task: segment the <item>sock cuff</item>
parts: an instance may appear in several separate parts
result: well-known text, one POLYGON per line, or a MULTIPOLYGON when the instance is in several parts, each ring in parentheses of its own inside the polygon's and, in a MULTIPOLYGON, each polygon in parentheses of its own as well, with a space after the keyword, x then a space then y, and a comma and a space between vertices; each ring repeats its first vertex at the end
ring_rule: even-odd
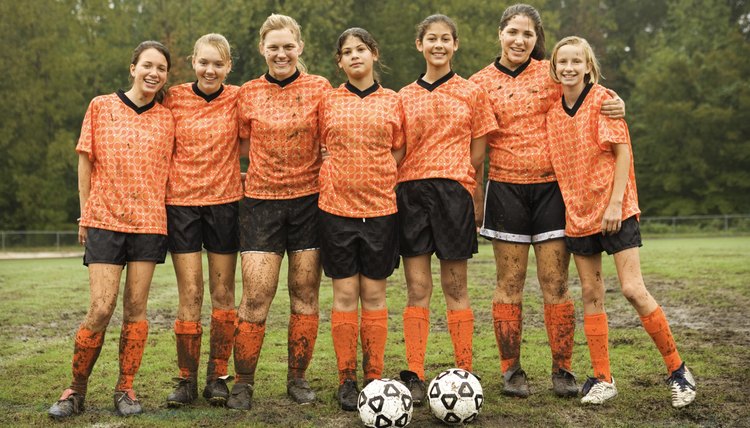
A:
POLYGON ((174 330, 175 334, 182 335, 202 335, 202 326, 200 322, 183 321, 178 319, 179 320, 175 320, 174 326, 174 330))
POLYGON ((604 335, 608 333, 608 319, 606 313, 602 312, 603 313, 588 315, 584 315, 584 331, 586 335, 599 336, 604 335))
POLYGON ((297 314, 291 313, 289 319, 291 324, 292 322, 309 323, 318 323, 319 319, 319 314, 297 314))
POLYGON ((403 312, 403 319, 419 319, 429 321, 430 317, 430 312, 429 308, 425 308, 416 306, 406 306, 403 312))
POLYGON ((358 323, 358 311, 344 312, 332 310, 331 317, 331 321, 332 325, 352 324, 356 326, 358 323))
POLYGON ((474 317, 473 312, 471 308, 467 309, 459 310, 447 310, 447 320, 449 324, 467 321, 473 321, 474 317))
POLYGON ((560 323, 562 321, 567 321, 571 317, 575 315, 575 307, 572 301, 568 301, 563 303, 557 304, 544 304, 544 315, 547 322, 552 322, 556 324, 560 323))
POLYGON ((254 322, 239 320, 237 324, 237 329, 238 333, 260 333, 265 332, 265 322, 254 322))
POLYGON ((493 313, 493 321, 522 321, 522 304, 513 304, 493 303, 492 311, 493 313))
POLYGON ((80 326, 76 334, 75 339, 76 344, 82 347, 87 348, 98 348, 102 346, 105 332, 94 332, 91 330, 82 326, 80 326))
POLYGON ((142 320, 143 321, 127 322, 123 322, 122 327, 121 333, 121 337, 125 337, 126 339, 137 340, 145 340, 148 335, 148 321, 142 320))
POLYGON ((645 330, 649 333, 656 333, 662 330, 666 322, 666 318, 664 313, 661 307, 657 305, 657 308, 649 314, 645 316, 640 317, 643 326, 645 330))
POLYGON ((363 320, 388 320, 388 312, 387 308, 379 310, 362 310, 361 316, 363 320))
POLYGON ((237 318, 237 312, 235 309, 225 310, 217 309, 213 309, 211 316, 213 320, 228 322, 234 322, 237 318))

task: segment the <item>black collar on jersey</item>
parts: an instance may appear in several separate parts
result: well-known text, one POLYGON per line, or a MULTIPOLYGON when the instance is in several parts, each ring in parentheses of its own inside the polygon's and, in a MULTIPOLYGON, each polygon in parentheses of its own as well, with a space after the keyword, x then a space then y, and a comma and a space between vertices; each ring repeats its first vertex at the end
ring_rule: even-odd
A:
POLYGON ((563 95, 562 100, 562 106, 564 110, 570 117, 574 117, 584 101, 587 95, 590 91, 593 86, 593 83, 588 83, 584 88, 573 107, 568 108, 563 95))
POLYGON ((437 80, 431 84, 423 80, 424 74, 420 74, 420 76, 417 80, 417 84, 427 90, 431 92, 438 88, 438 87, 452 78, 456 73, 452 70, 444 76, 437 80))
POLYGON ((139 115, 149 110, 154 107, 156 103, 155 98, 149 103, 143 106, 139 107, 132 102, 125 94, 125 90, 119 89, 116 93, 117 95, 124 104, 130 108, 137 114, 139 115))
POLYGON ((380 86, 376 80, 373 85, 366 89, 362 91, 353 85, 348 81, 345 83, 345 88, 362 99, 371 94, 377 91, 380 86))
POLYGON ((197 81, 192 84, 192 89, 195 94, 200 97, 204 99, 206 102, 210 102, 220 96, 224 89, 223 83, 218 90, 212 94, 208 95, 201 91, 198 85, 197 81))
POLYGON ((268 82, 278 85, 282 88, 290 84, 296 80, 301 74, 299 70, 295 70, 294 74, 287 78, 282 81, 280 81, 271 76, 269 71, 265 75, 265 77, 268 82))
POLYGON ((507 75, 514 78, 521 74, 529 65, 531 62, 531 57, 523 64, 514 70, 511 70, 500 63, 500 57, 497 57, 494 63, 495 66, 498 70, 507 75))

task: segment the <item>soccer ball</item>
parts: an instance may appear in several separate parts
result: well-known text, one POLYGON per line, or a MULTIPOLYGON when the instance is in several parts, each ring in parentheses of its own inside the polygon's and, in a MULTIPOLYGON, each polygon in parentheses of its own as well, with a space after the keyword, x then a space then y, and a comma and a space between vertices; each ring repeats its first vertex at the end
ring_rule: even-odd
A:
POLYGON ((472 422, 480 412, 484 399, 482 388, 478 378, 470 372, 456 368, 443 371, 430 382, 427 393, 431 410, 434 416, 443 422, 451 425, 458 424, 464 424, 472 422))
POLYGON ((358 395, 358 409, 360 418, 365 426, 374 428, 395 427, 404 427, 408 425, 412 416, 412 398, 408 388, 399 382, 391 379, 379 379, 371 381, 358 395))

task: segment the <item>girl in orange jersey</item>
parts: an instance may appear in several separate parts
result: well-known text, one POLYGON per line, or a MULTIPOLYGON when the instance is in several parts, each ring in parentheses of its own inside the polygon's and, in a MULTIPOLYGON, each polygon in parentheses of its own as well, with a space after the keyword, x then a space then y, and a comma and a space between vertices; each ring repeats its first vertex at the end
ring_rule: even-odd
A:
POLYGON ((171 112, 156 101, 167 79, 170 63, 170 53, 160 42, 145 41, 134 50, 130 67, 132 87, 128 90, 94 98, 88 108, 76 150, 79 154, 78 174, 81 214, 78 235, 80 243, 85 246, 84 265, 88 266, 90 282, 90 306, 85 319, 76 333, 72 367, 73 381, 47 413, 52 417, 60 420, 83 412, 89 376, 102 348, 106 329, 116 306, 122 270, 127 266, 123 300, 123 319, 119 349, 120 375, 114 392, 114 403, 117 415, 126 416, 142 413, 142 407, 133 389, 133 381, 140 365, 148 333, 146 314, 147 300, 155 265, 165 261, 167 246, 167 222, 164 202, 168 169, 173 148, 174 124, 171 112))
POLYGON ((333 304, 331 325, 334 347, 338 363, 339 383, 337 397, 343 410, 356 411, 358 394, 356 369, 358 332, 361 336, 365 383, 382 377, 387 332, 386 281, 398 264, 398 236, 396 216, 397 209, 395 192, 397 165, 405 150, 402 128, 402 110, 398 95, 393 91, 381 87, 375 79, 373 67, 378 60, 380 52, 376 41, 365 29, 351 28, 341 34, 337 42, 336 63, 347 75, 348 81, 324 96, 319 109, 321 141, 328 153, 320 172, 321 254, 323 269, 333 282, 333 304), (361 323, 358 330, 358 305, 362 306, 361 323))
POLYGON ((470 306, 467 288, 467 261, 477 250, 475 214, 472 198, 476 183, 475 173, 483 162, 487 135, 498 129, 486 92, 476 85, 455 74, 451 68, 451 60, 459 45, 456 24, 445 15, 431 15, 417 26, 416 46, 426 60, 426 72, 415 82, 405 87, 399 93, 404 107, 407 151, 399 170, 397 195, 399 216, 400 252, 403 257, 408 293, 407 306, 403 313, 406 354, 409 370, 402 371, 401 376, 411 391, 415 404, 422 403, 425 393, 424 359, 429 328, 429 304, 432 293, 431 257, 434 252, 440 261, 441 284, 446 301, 448 327, 453 344, 456 366, 472 371, 473 313, 470 306))
POLYGON ((246 176, 244 198, 240 205, 240 228, 243 286, 243 295, 239 309, 234 351, 236 380, 227 403, 227 407, 250 410, 255 372, 265 333, 265 325, 270 306, 277 289, 279 272, 284 252, 289 254, 288 285, 291 303, 291 314, 289 319, 287 392, 296 403, 305 404, 314 401, 316 395, 304 377, 312 356, 318 328, 318 296, 321 274, 318 229, 318 174, 322 160, 318 140, 318 105, 323 94, 332 88, 324 77, 307 74, 300 59, 304 46, 299 25, 288 16, 274 14, 268 17, 260 29, 259 49, 269 67, 266 74, 242 85, 238 101, 241 139, 249 140, 249 164, 246 176))
POLYGON ((553 79, 562 84, 563 99, 552 107, 547 115, 552 161, 566 205, 566 244, 574 258, 581 282, 584 307, 584 326, 594 373, 584 384, 582 403, 600 404, 616 396, 618 391, 610 371, 607 316, 604 310, 605 291, 601 271, 601 253, 613 254, 622 292, 638 313, 642 323, 660 352, 670 375, 667 382, 670 387, 673 407, 680 408, 692 403, 696 393, 695 380, 680 357, 663 310, 646 289, 640 269, 639 248, 641 244, 638 219, 639 212, 631 146, 627 126, 624 120, 613 120, 600 114, 601 105, 610 95, 597 83, 600 73, 598 63, 589 44, 583 38, 567 37, 557 43, 552 53, 550 72, 553 79))
POLYGON ((205 247, 208 255, 209 281, 212 306, 209 356, 206 385, 202 395, 213 405, 223 405, 228 398, 227 377, 227 363, 233 347, 236 314, 234 298, 234 285, 237 254, 239 247, 238 212, 242 191, 239 166, 239 146, 236 103, 239 87, 222 84, 232 67, 230 47, 226 39, 220 34, 206 34, 196 41, 192 57, 192 64, 197 80, 170 88, 165 105, 170 108, 175 119, 176 144, 169 176, 166 204, 167 208, 169 247, 176 273, 179 295, 179 306, 174 328, 176 340, 179 375, 175 389, 167 398, 167 406, 179 406, 191 403, 197 398, 197 375, 202 337, 201 310, 204 289, 201 250, 205 247))
MULTIPOLYGON (((555 394, 565 397, 577 396, 578 388, 571 370, 575 323, 574 306, 568 290, 568 267, 570 258, 564 244, 565 210, 546 145, 545 115, 552 104, 560 99, 560 86, 550 79, 544 50, 545 42, 544 31, 538 11, 527 4, 515 4, 505 10, 499 24, 500 58, 469 78, 488 91, 500 131, 489 136, 490 171, 483 211, 484 215, 480 234, 492 242, 497 271, 497 283, 493 298, 492 313, 504 380, 503 394, 526 398, 530 393, 525 373, 521 366, 522 301, 528 263, 529 246, 533 246, 537 264, 537 275, 544 300, 544 317, 552 355, 552 383, 555 394)), ((615 117, 624 116, 624 107, 619 100, 612 100, 603 106, 603 111, 615 117)), ((482 200, 482 186, 478 186, 477 200, 482 200)))

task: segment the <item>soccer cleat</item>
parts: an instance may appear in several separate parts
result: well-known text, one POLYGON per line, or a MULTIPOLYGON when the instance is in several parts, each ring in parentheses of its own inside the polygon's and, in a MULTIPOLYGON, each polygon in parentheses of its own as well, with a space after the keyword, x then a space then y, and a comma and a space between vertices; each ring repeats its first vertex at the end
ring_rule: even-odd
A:
POLYGON ((225 406, 229 396, 229 391, 226 382, 232 380, 233 376, 223 376, 212 380, 208 380, 203 391, 203 396, 211 405, 218 406, 225 406))
POLYGON ((517 366, 509 370, 503 375, 504 380, 503 389, 503 394, 505 395, 523 398, 527 398, 530 394, 530 390, 528 385, 526 373, 520 366, 517 366))
POLYGON ((673 372, 667 380, 667 383, 671 389, 672 405, 675 408, 682 408, 694 401, 696 394, 696 383, 691 373, 683 362, 679 368, 673 372))
POLYGON ((426 386, 424 381, 420 379, 416 373, 408 370, 400 371, 400 378, 411 393, 412 399, 412 403, 416 406, 420 406, 424 402, 426 395, 426 386))
POLYGON ((55 419, 64 419, 74 415, 81 414, 84 410, 84 396, 71 389, 66 389, 62 394, 59 400, 48 409, 48 415, 55 419))
POLYGON ((195 379, 189 378, 172 378, 177 383, 173 391, 167 396, 167 407, 180 407, 192 403, 197 398, 198 394, 197 383, 195 379))
POLYGON ((353 411, 357 410, 357 404, 359 392, 356 381, 351 379, 346 379, 343 384, 340 385, 337 392, 337 398, 342 409, 346 411, 353 411))
POLYGON ((252 406, 252 398, 254 389, 253 385, 245 383, 235 383, 226 402, 226 406, 229 408, 239 410, 250 410, 252 406))
POLYGON ((597 378, 589 377, 583 386, 582 391, 583 396, 580 403, 587 404, 601 404, 617 396, 617 393, 614 377, 612 377, 612 382, 610 383, 601 380, 597 378))
POLYGON ((293 378, 287 382, 287 393, 292 400, 301 405, 309 404, 315 401, 316 395, 307 381, 303 378, 293 378))
POLYGON ((553 390, 556 395, 560 397, 576 397, 578 394, 578 388, 574 374, 564 369, 560 369, 552 374, 552 380, 553 390))
POLYGON ((114 396, 114 403, 116 415, 125 417, 141 414, 143 411, 141 404, 137 398, 133 389, 130 389, 125 391, 115 391, 114 396))

